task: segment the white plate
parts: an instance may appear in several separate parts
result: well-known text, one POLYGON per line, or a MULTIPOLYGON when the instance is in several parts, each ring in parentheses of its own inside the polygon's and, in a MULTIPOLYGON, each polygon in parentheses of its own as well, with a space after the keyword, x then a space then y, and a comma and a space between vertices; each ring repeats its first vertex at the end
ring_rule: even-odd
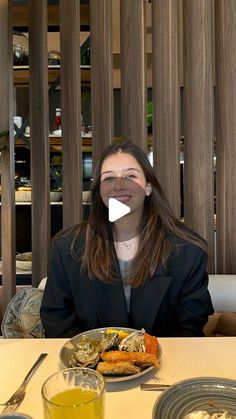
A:
MULTIPOLYGON (((93 339, 99 339, 99 337, 109 329, 123 330, 124 332, 131 333, 137 331, 136 329, 117 327, 106 327, 108 328, 91 329, 93 330, 86 331, 75 336, 66 342, 62 347, 59 355, 62 367, 65 368, 71 367, 69 361, 73 353, 77 348, 77 344, 81 336, 85 335, 93 339)), ((155 368, 154 366, 151 366, 136 374, 125 376, 104 376, 107 382, 111 382, 111 383, 127 381, 132 380, 143 375, 147 374, 155 368)), ((160 361, 161 357, 161 348, 159 344, 158 349, 159 354, 158 358, 160 361)))

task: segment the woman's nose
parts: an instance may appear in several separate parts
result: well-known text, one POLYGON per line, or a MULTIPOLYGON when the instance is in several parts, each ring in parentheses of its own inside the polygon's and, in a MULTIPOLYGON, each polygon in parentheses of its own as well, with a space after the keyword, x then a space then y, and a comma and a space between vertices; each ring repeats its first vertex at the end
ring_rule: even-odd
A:
POLYGON ((122 177, 117 177, 115 178, 114 189, 116 190, 125 189, 125 179, 122 177))

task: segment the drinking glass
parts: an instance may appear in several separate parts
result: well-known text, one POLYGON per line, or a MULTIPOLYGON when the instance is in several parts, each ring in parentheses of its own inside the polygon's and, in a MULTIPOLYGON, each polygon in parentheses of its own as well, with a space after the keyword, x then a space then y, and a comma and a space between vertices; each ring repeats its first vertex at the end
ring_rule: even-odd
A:
POLYGON ((50 376, 44 383, 42 387, 42 395, 44 407, 44 419, 76 419, 104 419, 104 408, 105 386, 105 381, 103 376, 92 369, 75 367, 76 368, 70 368, 59 371, 50 376))

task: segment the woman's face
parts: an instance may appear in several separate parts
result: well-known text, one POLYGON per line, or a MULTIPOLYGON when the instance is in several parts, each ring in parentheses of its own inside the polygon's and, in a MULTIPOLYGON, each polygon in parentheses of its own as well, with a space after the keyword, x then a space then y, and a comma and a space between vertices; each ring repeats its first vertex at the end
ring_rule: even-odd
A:
POLYGON ((151 185, 147 181, 142 168, 136 159, 130 154, 123 152, 118 152, 107 157, 103 162, 101 169, 101 178, 100 191, 101 197, 105 205, 108 207, 109 198, 114 198, 130 207, 131 213, 139 209, 142 209, 144 204, 145 196, 150 195, 151 191, 151 185))

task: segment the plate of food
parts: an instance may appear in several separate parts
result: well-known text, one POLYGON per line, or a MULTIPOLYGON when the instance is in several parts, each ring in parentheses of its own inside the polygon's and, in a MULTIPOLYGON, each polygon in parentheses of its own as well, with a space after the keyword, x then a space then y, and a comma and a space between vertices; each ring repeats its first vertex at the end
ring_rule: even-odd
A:
POLYGON ((171 419, 236 419, 236 380, 227 379, 218 377, 197 377, 199 378, 188 379, 178 382, 169 387, 157 400, 154 406, 152 419, 162 419, 166 418, 171 419))
POLYGON ((112 327, 108 328, 93 329, 76 335, 65 343, 60 352, 60 360, 63 368, 79 366, 84 366, 95 369, 105 377, 107 382, 117 382, 131 380, 160 367, 161 355, 161 348, 157 338, 146 333, 144 329, 138 330, 127 328, 112 327))

